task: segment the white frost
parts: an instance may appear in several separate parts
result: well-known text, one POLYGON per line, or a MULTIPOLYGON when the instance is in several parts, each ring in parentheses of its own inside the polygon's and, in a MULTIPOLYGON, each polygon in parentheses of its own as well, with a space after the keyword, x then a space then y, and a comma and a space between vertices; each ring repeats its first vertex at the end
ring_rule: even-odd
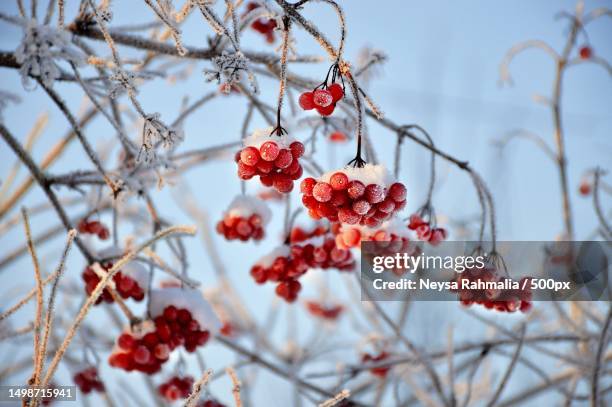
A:
POLYGON ((201 329, 206 329, 215 335, 221 327, 221 322, 211 306, 205 298, 200 290, 175 287, 156 289, 150 293, 151 299, 150 309, 152 317, 160 316, 166 307, 172 305, 178 308, 184 308, 190 311, 192 316, 199 324, 201 329))
POLYGON ((248 136, 243 139, 243 146, 252 146, 259 149, 261 145, 268 141, 272 141, 276 143, 280 148, 288 148, 292 143, 296 141, 295 139, 287 134, 285 134, 279 137, 275 134, 271 135, 273 128, 268 126, 267 128, 255 130, 252 135, 248 136))
POLYGON ((226 216, 247 218, 254 214, 257 214, 261 216, 263 227, 270 221, 272 214, 269 208, 262 200, 250 195, 238 195, 231 202, 228 209, 224 214, 226 216))
POLYGON ((283 245, 276 248, 266 255, 260 258, 254 265, 259 265, 265 268, 267 268, 272 265, 276 258, 281 257, 288 257, 290 254, 290 249, 287 245, 283 245))
POLYGON ((318 179, 319 181, 328 182, 333 174, 340 171, 344 172, 346 174, 350 181, 357 180, 361 182, 365 185, 374 184, 380 185, 386 188, 395 182, 395 181, 384 165, 367 164, 361 168, 349 166, 344 167, 343 169, 330 171, 322 175, 318 179))

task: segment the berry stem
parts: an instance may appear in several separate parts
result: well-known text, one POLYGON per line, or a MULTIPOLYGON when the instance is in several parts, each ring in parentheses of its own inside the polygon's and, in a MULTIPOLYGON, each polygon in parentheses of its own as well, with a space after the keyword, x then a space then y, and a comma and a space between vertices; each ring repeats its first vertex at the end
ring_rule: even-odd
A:
POLYGON ((358 87, 351 73, 348 70, 345 74, 353 95, 355 108, 357 112, 357 149, 355 158, 346 165, 352 165, 355 167, 361 168, 367 163, 362 157, 362 143, 363 121, 363 109, 359 92, 358 87))
POLYGON ((281 47, 280 72, 280 81, 278 102, 276 127, 272 132, 272 134, 276 133, 277 136, 282 136, 286 131, 281 125, 281 113, 284 95, 286 88, 287 61, 287 57, 290 39, 290 28, 291 20, 289 16, 285 15, 282 20, 283 22, 283 38, 281 47))

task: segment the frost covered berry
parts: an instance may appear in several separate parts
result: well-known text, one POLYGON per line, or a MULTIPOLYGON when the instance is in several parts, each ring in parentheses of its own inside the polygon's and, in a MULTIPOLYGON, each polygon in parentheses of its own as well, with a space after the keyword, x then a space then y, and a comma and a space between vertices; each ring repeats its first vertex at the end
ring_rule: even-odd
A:
POLYGON ((158 391, 161 396, 169 402, 173 402, 177 400, 182 399, 188 398, 192 390, 194 382, 194 378, 191 376, 180 377, 178 376, 174 376, 169 379, 158 387, 158 391))
MULTIPOLYGON (((372 355, 366 352, 362 357, 362 363, 371 363, 380 362, 385 360, 389 357, 388 353, 383 351, 377 355, 372 355)), ((391 368, 387 366, 381 367, 371 368, 370 371, 371 374, 382 378, 386 377, 387 374, 390 369, 391 368)))
POLYGON ((305 92, 300 95, 299 99, 299 103, 300 107, 304 110, 311 110, 315 108, 314 100, 313 96, 313 92, 305 92))
MULTIPOLYGON (((251 28, 255 31, 263 35, 266 41, 270 44, 274 43, 275 39, 274 32, 277 26, 275 19, 261 17, 257 19, 251 23, 251 28)), ((260 5, 254 2, 249 2, 246 6, 246 10, 244 15, 250 14, 249 13, 254 10, 260 8, 260 5)))
POLYGON ((333 102, 333 98, 331 92, 325 89, 318 89, 313 92, 313 101, 315 106, 320 108, 324 108, 330 106, 333 102))
POLYGON ((359 224, 371 227, 376 227, 393 216, 397 212, 405 207, 406 189, 400 182, 390 182, 390 176, 382 166, 369 164, 361 168, 346 167, 342 170, 332 171, 323 175, 317 179, 307 178, 302 182, 301 191, 303 195, 302 202, 313 219, 325 218, 333 222, 337 221, 351 225, 359 224))
POLYGON ((104 384, 100 379, 98 374, 97 367, 92 366, 79 371, 73 377, 74 382, 79 388, 83 393, 87 394, 93 391, 100 392, 104 392, 105 388, 104 384))
POLYGON ((304 171, 298 159, 304 154, 304 145, 284 134, 279 137, 270 136, 271 130, 257 130, 250 136, 244 139, 244 147, 235 157, 238 167, 238 176, 243 180, 248 180, 258 175, 262 185, 275 188, 279 193, 289 193, 293 188, 293 182, 301 178, 304 171))
POLYGON ((239 240, 244 241, 253 240, 257 241, 262 239, 265 235, 265 227, 271 219, 271 213, 268 207, 262 202, 256 198, 248 195, 240 195, 235 197, 224 214, 222 219, 216 224, 216 231, 228 240, 239 240))
MULTIPOLYGON (((494 311, 512 313, 517 311, 528 312, 532 307, 532 295, 529 282, 530 277, 523 277, 519 282, 517 290, 512 288, 497 290, 489 290, 473 288, 463 288, 481 282, 495 282, 502 283, 506 280, 513 281, 509 278, 501 275, 495 268, 485 267, 486 268, 468 269, 456 276, 455 281, 459 288, 456 292, 459 300, 466 307, 477 304, 494 311)), ((506 283, 507 287, 511 287, 511 285, 506 283)))
POLYGON ((220 324, 209 305, 198 290, 184 289, 176 287, 152 290, 150 306, 152 320, 147 320, 133 327, 130 331, 124 332, 118 337, 115 347, 109 358, 109 364, 113 367, 128 371, 138 371, 149 375, 160 371, 163 364, 169 360, 171 352, 182 346, 187 352, 194 352, 197 348, 206 344, 210 337, 210 329, 218 330, 220 324), (176 306, 171 304, 182 304, 176 306))
POLYGON ((432 227, 429 221, 424 220, 419 214, 412 214, 409 219, 408 228, 415 231, 418 239, 424 241, 425 241, 434 246, 438 245, 439 243, 447 238, 447 233, 444 228, 432 227))
POLYGON ((339 83, 334 83, 328 87, 328 91, 329 91, 332 97, 332 99, 334 103, 342 99, 344 95, 344 91, 342 87, 339 83))
POLYGON ((110 234, 108 228, 104 224, 99 221, 89 221, 83 218, 77 225, 78 232, 82 234, 88 234, 97 235, 98 238, 102 240, 107 240, 110 234))
MULTIPOLYGON (((145 287, 143 278, 146 274, 146 270, 143 271, 141 267, 137 266, 131 262, 126 269, 135 271, 133 275, 119 271, 113 277, 113 282, 115 283, 116 291, 122 299, 127 299, 131 298, 138 302, 142 301, 145 295, 144 288, 145 287)), ((94 291, 100 281, 100 277, 96 273, 93 268, 88 266, 84 270, 82 274, 82 278, 85 283, 85 291, 89 296, 94 291)), ((103 301, 107 303, 115 302, 108 288, 105 288, 95 304, 99 304, 103 301)), ((106 263, 101 267, 105 270, 112 268, 112 263, 106 263)))
POLYGON ((321 116, 329 116, 334 112, 337 102, 342 99, 344 95, 344 91, 341 85, 337 83, 333 83, 328 87, 324 87, 320 89, 316 89, 311 92, 305 92, 300 95, 299 101, 300 107, 304 110, 309 110, 316 109, 321 116))

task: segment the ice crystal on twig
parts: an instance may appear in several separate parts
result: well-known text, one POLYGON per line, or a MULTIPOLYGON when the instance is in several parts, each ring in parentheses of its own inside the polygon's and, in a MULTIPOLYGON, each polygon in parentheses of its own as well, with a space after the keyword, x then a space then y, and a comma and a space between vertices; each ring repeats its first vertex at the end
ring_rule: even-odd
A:
POLYGON ((15 53, 16 60, 21 66, 20 71, 23 85, 27 90, 30 86, 30 77, 35 77, 40 79, 45 86, 52 88, 54 81, 61 76, 61 72, 56 60, 64 60, 79 66, 84 60, 83 55, 71 46, 69 37, 67 33, 56 29, 47 25, 38 25, 36 20, 31 20, 24 24, 24 35, 15 53))
POLYGON ((119 68, 114 68, 112 73, 109 78, 112 83, 109 95, 112 99, 120 96, 123 92, 127 92, 131 97, 138 93, 136 86, 136 80, 141 79, 149 79, 153 76, 148 73, 144 72, 126 71, 119 68))
POLYGON ((183 139, 182 131, 167 126, 159 119, 161 114, 157 113, 146 115, 143 129, 141 149, 138 156, 138 160, 144 157, 144 161, 150 161, 155 155, 155 148, 160 144, 165 148, 169 148, 179 141, 183 139))
POLYGON ((207 81, 216 81, 220 84, 223 84, 222 88, 229 90, 233 89, 233 85, 240 84, 244 72, 246 75, 250 86, 254 93, 257 93, 257 85, 255 77, 248 67, 249 60, 240 52, 230 53, 225 51, 219 56, 213 58, 214 70, 205 70, 204 73, 207 81))

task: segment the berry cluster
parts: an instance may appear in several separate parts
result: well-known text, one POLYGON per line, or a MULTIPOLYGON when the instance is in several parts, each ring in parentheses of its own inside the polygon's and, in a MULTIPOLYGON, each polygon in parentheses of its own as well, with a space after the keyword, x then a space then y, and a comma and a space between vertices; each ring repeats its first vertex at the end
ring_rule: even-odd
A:
POLYGON ((194 382, 194 378, 190 376, 181 377, 175 376, 158 386, 158 391, 161 396, 169 402, 173 402, 177 400, 182 399, 188 398, 192 390, 194 382))
POLYGON ((320 236, 297 243, 282 246, 276 249, 268 255, 259 260, 251 269, 250 274, 259 285, 269 281, 278 283, 276 287, 276 294, 288 302, 295 301, 301 288, 301 283, 297 280, 311 268, 328 269, 333 268, 344 271, 354 270, 355 262, 350 251, 337 248, 332 235, 320 236))
POLYGON ((167 361, 171 351, 180 346, 184 346, 186 352, 194 352, 197 347, 205 345, 210 336, 209 331, 201 328, 199 322, 194 319, 190 311, 184 308, 177 308, 173 306, 169 306, 164 309, 162 314, 154 318, 154 326, 150 327, 139 334, 134 335, 127 333, 121 334, 117 340, 117 349, 109 358, 110 365, 129 371, 135 370, 149 374, 155 373, 161 369, 161 365, 167 361))
POLYGON ((300 142, 283 135, 274 139, 270 139, 270 131, 267 136, 264 132, 259 131, 244 140, 244 148, 236 154, 235 160, 238 165, 238 176, 245 181, 259 175, 261 184, 270 187, 274 187, 278 192, 287 193, 293 189, 293 181, 298 180, 304 174, 298 158, 304 154, 304 145, 300 142))
POLYGON ((305 92, 300 95, 299 100, 299 104, 303 110, 308 110, 316 109, 321 116, 329 116, 334 112, 337 102, 343 98, 344 92, 342 85, 338 83, 332 83, 328 88, 325 84, 322 89, 316 89, 311 92, 305 92))
POLYGON ((103 383, 99 378, 97 368, 92 366, 75 374, 73 378, 75 383, 83 393, 87 394, 92 391, 103 392, 105 391, 105 387, 103 383))
POLYGON ((287 301, 292 303, 296 299, 298 294, 301 289, 301 285, 297 279, 308 270, 308 265, 301 257, 293 253, 293 247, 283 245, 262 258, 251 268, 250 273, 256 283, 261 284, 269 281, 278 283, 276 287, 276 294, 287 301))
POLYGON ((225 213, 223 219, 218 222, 216 228, 217 232, 222 235, 228 240, 237 240, 246 241, 250 239, 257 241, 264 237, 264 228, 269 221, 271 216, 270 210, 260 201, 253 197, 245 195, 241 195, 234 198, 229 208, 225 213))
POLYGON ((306 307, 309 313, 314 316, 326 320, 336 320, 340 315, 343 312, 344 308, 342 305, 327 305, 323 303, 315 301, 306 301, 306 307))
POLYGON ((326 218, 333 222, 339 221, 351 225, 361 224, 373 228, 380 226, 382 222, 391 218, 393 214, 404 208, 406 201, 406 187, 400 182, 388 183, 388 176, 384 167, 376 165, 367 165, 361 168, 355 168, 347 167, 343 170, 325 174, 317 180, 310 177, 304 179, 301 184, 302 202, 309 211, 310 216, 315 219, 326 218))
MULTIPOLYGON (((271 44, 274 43, 275 39, 274 31, 278 25, 274 19, 258 18, 251 24, 251 28, 265 36, 266 41, 271 44)), ((260 7, 260 5, 253 2, 249 2, 246 6, 246 15, 251 11, 260 7)))
MULTIPOLYGON (((388 358, 389 354, 384 351, 375 356, 368 353, 363 354, 362 359, 362 363, 371 363, 380 362, 388 358)), ((382 378, 386 377, 387 374, 390 369, 389 365, 384 367, 376 367, 370 369, 370 373, 374 375, 382 378)))
POLYGON ((418 239, 424 241, 428 242, 430 244, 435 246, 447 238, 447 233, 444 228, 432 227, 430 223, 424 220, 419 214, 413 214, 410 216, 408 228, 415 231, 418 239))
POLYGON ((532 308, 531 298, 532 294, 528 284, 523 284, 528 277, 522 278, 519 283, 520 287, 525 286, 527 289, 489 290, 462 289, 462 281, 471 282, 483 281, 484 282, 492 281, 501 282, 509 278, 499 276, 495 269, 489 268, 481 269, 467 269, 456 278, 459 288, 457 291, 458 297, 461 303, 466 306, 477 304, 481 305, 488 309, 492 309, 501 312, 515 312, 519 310, 523 312, 527 312, 532 308))
MULTIPOLYGON (((145 294, 144 290, 137 281, 137 280, 119 271, 114 275, 113 280, 118 294, 124 299, 131 298, 138 302, 143 301, 145 294)), ((100 277, 95 272, 92 267, 87 266, 83 272, 82 277, 85 283, 85 292, 89 295, 93 292, 100 281, 100 277)), ((114 301, 110 291, 106 288, 105 288, 95 304, 99 304, 103 301, 107 303, 112 303, 114 301)), ((102 267, 106 270, 112 269, 112 263, 105 263, 102 267)))
POLYGON ((82 234, 90 234, 97 235, 99 239, 103 240, 107 240, 110 234, 108 228, 104 224, 99 221, 90 221, 83 219, 78 223, 77 228, 78 232, 82 234))

